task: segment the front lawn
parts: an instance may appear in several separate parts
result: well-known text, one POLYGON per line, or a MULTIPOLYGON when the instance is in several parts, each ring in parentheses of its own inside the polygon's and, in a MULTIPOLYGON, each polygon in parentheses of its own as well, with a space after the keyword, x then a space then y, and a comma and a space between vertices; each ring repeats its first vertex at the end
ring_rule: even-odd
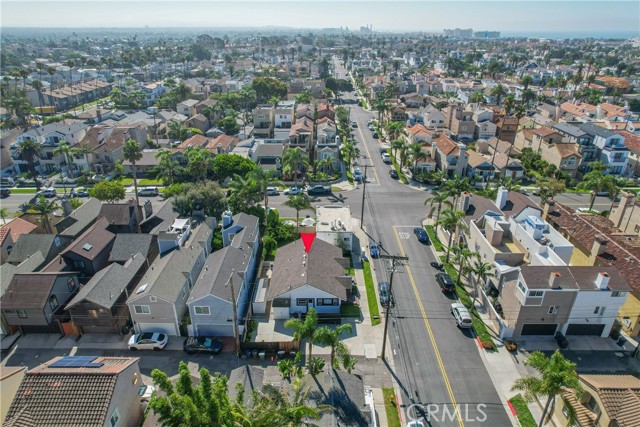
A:
POLYGON ((369 261, 363 261, 363 271, 370 314, 372 325, 377 325, 381 323, 379 310, 376 296, 376 292, 374 283, 372 277, 370 263, 369 261))
POLYGON ((537 425, 526 403, 520 394, 518 394, 509 400, 514 408, 516 412, 517 417, 522 427, 536 427, 537 425))
POLYGON ((434 226, 428 225, 425 228, 434 247, 438 252, 442 252, 445 250, 443 245, 437 236, 435 232, 435 230, 434 226))
POLYGON ((34 194, 37 192, 35 188, 11 188, 10 191, 13 194, 34 194))
POLYGON ((360 306, 357 304, 353 304, 345 303, 340 306, 340 312, 342 317, 356 318, 360 318, 362 314, 361 311, 360 306))
POLYGON ((390 427, 401 427, 398 411, 397 404, 394 391, 392 388, 382 388, 384 398, 385 410, 387 417, 387 425, 390 427))

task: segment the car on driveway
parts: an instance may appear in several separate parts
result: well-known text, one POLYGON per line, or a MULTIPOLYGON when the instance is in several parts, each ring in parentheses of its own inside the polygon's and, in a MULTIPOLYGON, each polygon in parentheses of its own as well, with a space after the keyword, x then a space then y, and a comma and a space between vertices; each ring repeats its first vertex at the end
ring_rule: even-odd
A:
POLYGON ((57 196, 57 192, 55 188, 48 188, 37 192, 36 195, 38 197, 42 196, 46 198, 52 198, 57 196))
POLYGON ((189 354, 202 353, 217 354, 221 352, 223 347, 223 343, 215 337, 210 337, 202 336, 200 337, 189 337, 184 341, 183 348, 184 351, 189 354))
POLYGON ((442 292, 447 293, 455 292, 455 284, 449 275, 445 273, 440 273, 436 274, 436 280, 440 286, 442 292))
POLYGON ((268 196, 276 196, 280 194, 278 188, 274 187, 267 187, 266 191, 268 196))
POLYGON ((151 385, 144 385, 144 384, 140 386, 139 391, 138 393, 142 402, 148 402, 151 398, 155 390, 155 387, 151 385))
POLYGON ((131 336, 128 342, 128 346, 130 350, 143 350, 147 349, 160 350, 166 346, 168 342, 168 337, 166 334, 157 332, 147 332, 139 334, 135 334, 131 336))
POLYGON ((400 177, 395 169, 390 169, 389 172, 390 177, 393 179, 397 179, 400 177))
POLYGON ((380 302, 383 307, 388 307, 390 303, 391 300, 389 292, 389 283, 387 282, 380 282, 378 286, 379 290, 379 294, 380 302))
POLYGON ((425 229, 421 227, 415 227, 414 230, 413 230, 418 239, 418 241, 425 243, 430 243, 430 241, 427 233, 425 229))
POLYGON ((157 188, 153 187, 147 187, 149 188, 144 188, 138 191, 138 196, 148 196, 146 197, 153 196, 158 196, 159 192, 157 188))
POLYGON ((307 189, 307 193, 309 196, 316 195, 322 195, 327 194, 331 192, 331 190, 329 186, 317 185, 314 186, 307 189))
POLYGON ((378 258, 380 254, 380 248, 378 244, 374 242, 373 242, 369 244, 369 246, 370 256, 373 258, 378 258))
POLYGON ((303 190, 298 187, 292 187, 288 189, 285 189, 284 191, 284 195, 295 195, 303 193, 303 190))
POLYGON ((458 327, 463 328, 472 328, 473 326, 471 315, 467 309, 462 303, 457 302, 451 304, 450 310, 456 321, 458 327))

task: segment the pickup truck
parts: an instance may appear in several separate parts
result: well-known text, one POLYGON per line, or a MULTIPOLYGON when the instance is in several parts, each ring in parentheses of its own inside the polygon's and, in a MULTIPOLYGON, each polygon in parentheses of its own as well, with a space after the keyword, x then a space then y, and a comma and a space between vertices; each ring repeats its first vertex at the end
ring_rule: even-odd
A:
POLYGON ((310 195, 322 195, 330 193, 331 190, 329 186, 317 185, 316 185, 309 188, 308 187, 307 194, 310 195))

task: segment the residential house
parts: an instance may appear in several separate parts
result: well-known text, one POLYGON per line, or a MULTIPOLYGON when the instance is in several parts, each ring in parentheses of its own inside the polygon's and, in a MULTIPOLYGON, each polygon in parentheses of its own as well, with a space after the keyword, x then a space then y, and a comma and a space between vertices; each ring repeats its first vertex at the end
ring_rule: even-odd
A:
POLYGON ((454 105, 450 105, 445 109, 446 119, 446 123, 448 128, 454 136, 456 141, 474 141, 474 136, 476 124, 473 118, 473 112, 464 110, 462 106, 454 105))
POLYGON ((79 277, 81 281, 85 281, 92 277, 97 272, 107 266, 110 252, 116 235, 107 230, 108 223, 105 218, 101 218, 91 227, 70 244, 61 254, 62 259, 70 270, 78 272, 79 277))
POLYGON ((624 130, 620 130, 622 131, 618 131, 624 138, 624 143, 627 148, 629 153, 628 168, 628 172, 629 176, 640 177, 640 135, 624 130))
POLYGON ((100 427, 135 426, 139 424, 143 413, 140 397, 138 393, 142 384, 142 377, 138 364, 139 358, 100 356, 67 356, 57 357, 26 372, 6 417, 5 425, 16 426, 49 426, 53 427, 72 426, 91 426, 100 427))
POLYGON ((201 272, 192 289, 187 303, 194 336, 235 336, 233 304, 236 304, 237 316, 240 321, 239 327, 239 334, 243 333, 244 328, 242 320, 248 314, 249 300, 249 294, 253 284, 259 245, 259 221, 257 217, 241 213, 232 217, 229 211, 224 213, 222 218, 223 230, 223 248, 212 253, 207 259, 201 272))
POLYGON ((317 161, 331 160, 331 167, 334 171, 339 170, 341 164, 340 153, 341 141, 339 136, 337 136, 337 130, 334 123, 327 119, 325 119, 323 123, 318 125, 318 130, 319 134, 316 142, 315 155, 317 161))
POLYGON ((327 104, 321 103, 316 105, 305 104, 301 104, 297 106, 296 113, 296 121, 305 117, 312 121, 316 118, 316 113, 318 120, 326 118, 330 120, 335 120, 335 115, 333 106, 327 104))
POLYGON ((64 311, 64 307, 77 291, 79 286, 76 272, 32 272, 15 274, 1 298, 2 313, 7 324, 12 332, 19 331, 23 334, 29 332, 37 333, 42 332, 50 333, 56 332, 63 333, 60 322, 67 320, 67 315, 64 311))
POLYGON ((628 176, 629 149, 624 144, 625 137, 619 132, 615 132, 592 123, 585 123, 580 125, 580 129, 592 136, 594 145, 598 147, 600 151, 600 156, 599 160, 609 167, 604 173, 621 176, 628 176))
POLYGON ((410 108, 420 108, 426 106, 426 100, 425 96, 415 93, 408 93, 399 96, 399 101, 404 104, 405 107, 410 108))
POLYGON ((54 225, 59 238, 61 238, 62 246, 66 246, 87 230, 90 226, 94 224, 98 218, 102 205, 101 201, 94 198, 90 198, 79 207, 74 210, 67 216, 59 222, 54 225))
POLYGON ((126 302, 129 295, 133 290, 146 269, 146 259, 141 253, 137 253, 122 265, 117 263, 113 263, 99 271, 87 282, 66 306, 65 310, 70 314, 71 320, 80 334, 93 333, 122 334, 124 328, 130 321, 130 315, 126 302))
POLYGON ((578 150, 582 158, 579 170, 582 174, 588 172, 589 168, 589 163, 600 159, 600 153, 598 148, 593 142, 593 136, 584 131, 578 127, 564 122, 561 122, 552 126, 555 131, 562 135, 563 141, 571 143, 578 144, 578 150))
MULTIPOLYGON (((135 166, 136 172, 138 179, 144 176, 158 166, 160 160, 155 156, 161 149, 147 149, 142 149, 142 157, 136 161, 135 166)), ((123 173, 126 175, 133 175, 133 164, 128 160, 122 161, 123 173)), ((179 155, 175 155, 175 159, 181 159, 179 155)))
POLYGON ((432 146, 431 157, 435 160, 438 170, 442 171, 448 178, 456 176, 466 176, 468 164, 468 156, 466 152, 466 146, 456 143, 443 133, 436 133, 432 139, 432 146))
POLYGON ((561 134, 548 127, 539 127, 541 128, 525 129, 516 136, 515 146, 520 150, 527 147, 541 154, 542 158, 550 164, 554 165, 562 172, 566 173, 571 176, 575 177, 580 166, 582 157, 579 152, 579 148, 578 144, 564 142, 561 134))
POLYGON ((317 222, 316 220, 316 238, 342 248, 347 252, 354 250, 353 243, 354 239, 353 234, 353 224, 351 218, 351 214, 349 206, 335 205, 326 205, 324 206, 318 206, 316 209, 317 222))
POLYGON ((394 122, 398 122, 405 123, 407 119, 407 111, 405 107, 398 105, 397 105, 390 110, 390 120, 394 122))
POLYGON ((256 164, 266 169, 274 169, 281 170, 282 166, 282 160, 284 149, 284 144, 280 143, 266 143, 263 141, 259 141, 256 145, 251 157, 256 164))
POLYGON ((313 122, 305 117, 295 122, 291 127, 289 134, 289 148, 298 147, 307 152, 309 151, 314 140, 314 135, 313 122))
POLYGON ((187 118, 195 115, 196 114, 195 110, 195 106, 200 102, 194 99, 188 99, 181 102, 176 105, 176 112, 183 115, 187 117, 187 118))
POLYGON ((6 261, 16 267, 37 253, 40 253, 45 263, 49 262, 63 249, 61 241, 58 237, 52 234, 24 234, 19 237, 6 261))
POLYGON ((474 150, 467 150, 468 160, 467 159, 468 165, 467 173, 470 178, 476 180, 482 180, 486 181, 494 178, 497 172, 497 168, 492 163, 492 157, 483 155, 474 150))
POLYGON ((269 287, 267 293, 267 301, 271 302, 272 312, 275 319, 287 319, 292 315, 298 313, 305 314, 312 306, 321 315, 340 316, 340 305, 348 300, 351 290, 352 278, 344 273, 350 261, 342 256, 342 249, 316 237, 307 254, 301 239, 279 248, 273 266, 273 273, 269 281, 269 287))
MULTIPOLYGON (((629 233, 623 233, 617 229, 612 221, 599 215, 584 213, 576 213, 573 209, 556 202, 548 205, 546 220, 574 245, 575 249, 571 261, 571 265, 583 265, 600 267, 615 266, 631 289, 630 293, 624 304, 617 313, 617 318, 626 333, 633 337, 640 336, 640 277, 637 273, 640 266, 640 237, 637 232, 629 233)), ((613 312, 609 311, 609 315, 613 316, 613 312)))
POLYGON ((211 243, 215 220, 210 217, 202 221, 193 221, 186 219, 177 219, 170 223, 168 230, 162 226, 166 221, 159 223, 162 228, 158 233, 159 255, 141 279, 136 289, 130 295, 127 302, 136 333, 147 332, 161 332, 174 336, 182 335, 180 326, 187 311, 187 298, 211 250, 211 243))
POLYGON ((26 372, 27 366, 0 366, 0 388, 2 391, 3 398, 0 402, 0 424, 5 425, 4 423, 11 404, 15 397, 26 372))
POLYGON ((425 126, 420 124, 415 124, 417 125, 412 126, 407 129, 407 139, 410 144, 415 143, 421 143, 425 144, 427 143, 431 143, 432 132, 430 132, 425 126))
POLYGON ((137 89, 143 92, 145 96, 144 98, 144 102, 147 107, 152 106, 169 88, 160 83, 153 82, 151 83, 138 85, 137 89))
POLYGON ((128 203, 119 203, 103 204, 101 209, 99 215, 107 220, 107 230, 114 234, 123 233, 135 233, 139 224, 143 218, 142 208, 139 205, 136 210, 135 199, 133 199, 128 203))
MULTIPOLYGON (((31 105, 37 108, 42 105, 55 107, 55 111, 65 111, 75 106, 105 97, 112 91, 112 84, 101 80, 93 79, 59 86, 52 90, 42 90, 39 92, 32 90, 27 90, 27 96, 31 105)), ((68 75, 68 72, 63 73, 68 75)))
POLYGON ((555 405, 553 414, 555 419, 560 420, 564 425, 569 423, 571 413, 575 414, 572 422, 575 427, 608 426, 631 427, 637 425, 640 414, 640 379, 632 375, 621 375, 579 374, 579 381, 584 393, 579 398, 572 389, 565 389, 562 393, 563 398, 560 404, 555 405))
POLYGON ((274 106, 267 104, 259 105, 253 110, 253 124, 254 128, 253 133, 255 138, 269 138, 273 137, 273 129, 275 125, 274 114, 275 114, 275 110, 274 106))
POLYGON ((15 218, 4 224, 0 229, 0 263, 4 263, 12 252, 13 248, 21 236, 39 232, 38 227, 30 222, 24 220, 20 218, 15 218))
POLYGON ((191 128, 199 129, 200 131, 205 132, 210 129, 210 123, 208 118, 204 114, 198 113, 189 118, 184 122, 184 126, 191 128))
POLYGON ((295 101, 280 101, 275 108, 274 115, 275 123, 275 128, 280 129, 290 129, 295 121, 295 101))
POLYGON ((496 123, 497 129, 497 134, 499 139, 513 144, 516 138, 516 135, 518 131, 518 119, 515 117, 507 116, 503 116, 498 119, 496 123))
POLYGON ((134 254, 140 253, 145 259, 146 269, 153 262, 158 254, 159 250, 157 243, 157 236, 149 234, 139 233, 118 233, 115 238, 108 261, 110 263, 118 263, 122 265, 126 263, 132 258, 134 254))

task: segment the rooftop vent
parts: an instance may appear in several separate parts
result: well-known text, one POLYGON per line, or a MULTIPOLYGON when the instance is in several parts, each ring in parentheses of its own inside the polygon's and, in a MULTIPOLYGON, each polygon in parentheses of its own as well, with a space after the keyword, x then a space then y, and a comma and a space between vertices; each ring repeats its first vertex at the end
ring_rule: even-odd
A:
POLYGON ((86 251, 90 251, 93 247, 90 243, 85 243, 82 248, 86 251))

